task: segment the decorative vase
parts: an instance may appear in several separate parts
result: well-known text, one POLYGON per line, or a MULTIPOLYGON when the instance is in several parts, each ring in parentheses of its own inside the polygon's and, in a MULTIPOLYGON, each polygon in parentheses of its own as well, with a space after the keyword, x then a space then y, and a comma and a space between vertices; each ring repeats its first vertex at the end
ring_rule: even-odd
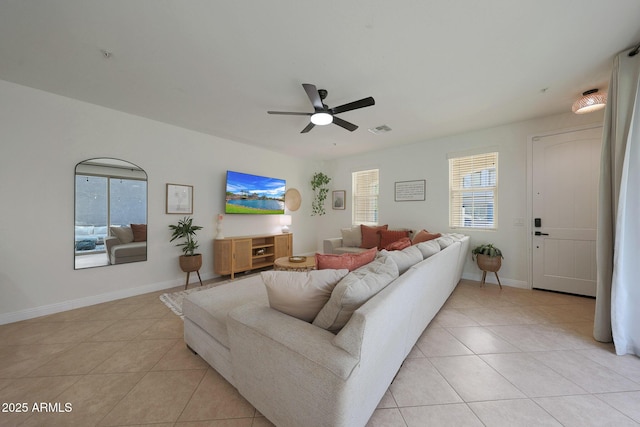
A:
POLYGON ((484 271, 491 272, 496 272, 500 270, 501 266, 501 257, 499 256, 490 257, 490 256, 482 254, 477 254, 477 263, 479 268, 484 271))
POLYGON ((216 228, 217 232, 216 237, 218 239, 223 239, 224 237, 222 227, 222 222, 224 218, 224 215, 222 214, 218 214, 217 219, 217 224, 216 228))
POLYGON ((202 265, 202 254, 195 254, 191 256, 183 255, 179 256, 179 261, 180 267, 183 272, 189 273, 194 271, 198 271, 202 265))

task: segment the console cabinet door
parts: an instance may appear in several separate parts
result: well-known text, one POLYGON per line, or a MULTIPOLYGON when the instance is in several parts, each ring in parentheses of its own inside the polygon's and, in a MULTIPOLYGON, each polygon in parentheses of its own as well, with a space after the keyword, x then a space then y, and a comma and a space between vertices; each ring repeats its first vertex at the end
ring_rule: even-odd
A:
POLYGON ((233 246, 233 269, 233 273, 246 271, 252 269, 252 239, 234 239, 232 244, 233 246))
POLYGON ((275 248, 274 251, 274 257, 275 259, 283 257, 287 257, 292 256, 292 234, 284 234, 275 236, 274 241, 275 248))

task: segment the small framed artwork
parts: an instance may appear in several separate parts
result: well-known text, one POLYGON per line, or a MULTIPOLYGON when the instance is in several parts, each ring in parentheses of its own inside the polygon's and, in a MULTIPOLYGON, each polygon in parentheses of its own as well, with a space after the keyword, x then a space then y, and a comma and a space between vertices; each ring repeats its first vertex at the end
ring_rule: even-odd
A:
POLYGON ((343 210, 345 209, 346 199, 346 191, 344 190, 340 190, 336 191, 332 191, 332 208, 335 210, 343 210))
POLYGON ((189 185, 169 184, 166 184, 166 214, 193 214, 193 186, 189 185))
POLYGON ((414 180, 412 181, 405 181, 395 182, 395 201, 425 201, 426 185, 426 180, 414 180))

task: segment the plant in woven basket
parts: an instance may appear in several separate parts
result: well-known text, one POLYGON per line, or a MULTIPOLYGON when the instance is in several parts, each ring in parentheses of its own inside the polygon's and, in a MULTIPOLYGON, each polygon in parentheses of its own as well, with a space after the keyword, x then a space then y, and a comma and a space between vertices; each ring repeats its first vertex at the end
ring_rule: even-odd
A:
POLYGON ((315 196, 312 202, 312 215, 323 215, 327 212, 325 212, 324 204, 328 194, 328 190, 327 186, 331 179, 326 175, 321 172, 316 172, 313 176, 311 182, 312 189, 315 194, 315 196))
POLYGON ((504 258, 500 249, 491 244, 483 244, 475 247, 472 251, 472 259, 477 260, 478 266, 481 270, 495 272, 499 270, 501 266, 501 260, 504 258))
POLYGON ((181 246, 184 256, 193 256, 195 251, 199 246, 197 241, 195 240, 196 232, 203 228, 200 226, 196 226, 192 224, 194 218, 185 217, 179 220, 177 225, 169 225, 169 227, 173 232, 170 241, 171 242, 177 239, 186 239, 182 242, 175 245, 177 246, 181 246))

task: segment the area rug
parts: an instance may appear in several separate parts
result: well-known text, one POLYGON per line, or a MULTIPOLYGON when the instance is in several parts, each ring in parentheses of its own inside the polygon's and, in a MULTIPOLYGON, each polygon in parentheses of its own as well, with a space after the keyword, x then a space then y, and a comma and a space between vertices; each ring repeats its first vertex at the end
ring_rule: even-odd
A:
POLYGON ((237 277, 233 280, 230 279, 208 284, 208 285, 194 287, 192 288, 171 293, 165 293, 160 296, 160 300, 171 309, 171 311, 184 320, 184 316, 182 310, 182 305, 184 297, 194 292, 198 292, 222 285, 229 282, 236 281, 251 277, 252 277, 261 273, 254 273, 252 274, 248 274, 237 277))

